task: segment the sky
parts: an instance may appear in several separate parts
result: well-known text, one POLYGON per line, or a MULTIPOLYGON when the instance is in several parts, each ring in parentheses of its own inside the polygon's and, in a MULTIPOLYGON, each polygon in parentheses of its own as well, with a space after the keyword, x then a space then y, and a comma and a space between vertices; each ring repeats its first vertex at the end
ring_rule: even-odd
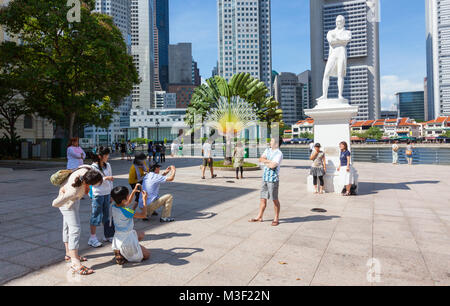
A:
MULTIPOLYGON (((382 109, 390 109, 394 107, 396 92, 424 90, 423 84, 426 72, 425 0, 380 0, 381 5, 380 34, 380 61, 381 83, 382 109)), ((272 26, 273 70, 280 72, 289 72, 300 73, 310 68, 310 37, 309 0, 272 0, 272 26)), ((202 78, 209 78, 217 60, 217 0, 170 0, 170 40, 172 44, 183 42, 192 42, 194 59, 198 62, 202 78)))

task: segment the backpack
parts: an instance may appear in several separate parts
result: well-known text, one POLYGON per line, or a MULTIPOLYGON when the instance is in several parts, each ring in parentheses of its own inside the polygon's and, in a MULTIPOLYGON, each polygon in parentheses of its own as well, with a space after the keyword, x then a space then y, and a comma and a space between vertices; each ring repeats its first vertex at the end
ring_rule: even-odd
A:
POLYGON ((61 187, 68 179, 71 175, 71 174, 80 169, 85 168, 91 170, 89 169, 93 169, 90 167, 79 167, 79 168, 72 170, 60 170, 52 175, 50 179, 50 181, 53 185, 57 187, 61 187))

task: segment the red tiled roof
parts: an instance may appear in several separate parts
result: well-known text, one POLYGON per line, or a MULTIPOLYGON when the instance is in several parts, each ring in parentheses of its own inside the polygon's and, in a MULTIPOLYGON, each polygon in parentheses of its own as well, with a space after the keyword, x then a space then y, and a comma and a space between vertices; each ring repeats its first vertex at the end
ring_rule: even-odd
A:
POLYGON ((362 127, 364 123, 364 121, 359 121, 355 122, 352 126, 353 127, 362 127))
POLYGON ((369 121, 365 121, 363 124, 363 126, 372 126, 375 122, 375 120, 367 120, 369 121))
POLYGON ((381 119, 377 120, 374 124, 374 126, 383 126, 385 125, 385 121, 384 119, 381 119))

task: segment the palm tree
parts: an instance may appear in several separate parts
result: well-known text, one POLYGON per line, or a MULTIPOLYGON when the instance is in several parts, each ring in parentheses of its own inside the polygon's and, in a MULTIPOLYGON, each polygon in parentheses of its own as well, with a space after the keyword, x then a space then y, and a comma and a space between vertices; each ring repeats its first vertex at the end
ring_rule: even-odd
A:
MULTIPOLYGON (((193 128, 196 116, 201 116, 202 122, 206 120, 211 111, 215 109, 225 109, 224 103, 228 103, 232 109, 236 107, 238 100, 241 106, 245 103, 252 112, 256 119, 266 123, 270 126, 274 122, 282 123, 282 111, 279 102, 269 95, 269 90, 264 82, 252 77, 249 73, 240 73, 233 76, 229 83, 222 77, 216 76, 209 79, 195 90, 189 106, 187 110, 186 123, 193 128)), ((226 163, 231 164, 231 158, 227 158, 226 163)))

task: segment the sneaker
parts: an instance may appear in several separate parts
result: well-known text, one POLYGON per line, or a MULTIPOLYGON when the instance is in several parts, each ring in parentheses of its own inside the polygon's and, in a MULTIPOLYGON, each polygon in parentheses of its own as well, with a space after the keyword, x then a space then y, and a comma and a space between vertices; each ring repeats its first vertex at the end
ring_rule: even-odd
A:
POLYGON ((102 244, 98 239, 97 237, 93 238, 90 238, 88 242, 88 245, 94 248, 98 248, 102 246, 102 244))
POLYGON ((103 238, 103 242, 107 242, 112 243, 113 239, 114 238, 103 238))
POLYGON ((166 223, 173 222, 176 220, 173 218, 160 218, 160 222, 162 223, 166 223))

